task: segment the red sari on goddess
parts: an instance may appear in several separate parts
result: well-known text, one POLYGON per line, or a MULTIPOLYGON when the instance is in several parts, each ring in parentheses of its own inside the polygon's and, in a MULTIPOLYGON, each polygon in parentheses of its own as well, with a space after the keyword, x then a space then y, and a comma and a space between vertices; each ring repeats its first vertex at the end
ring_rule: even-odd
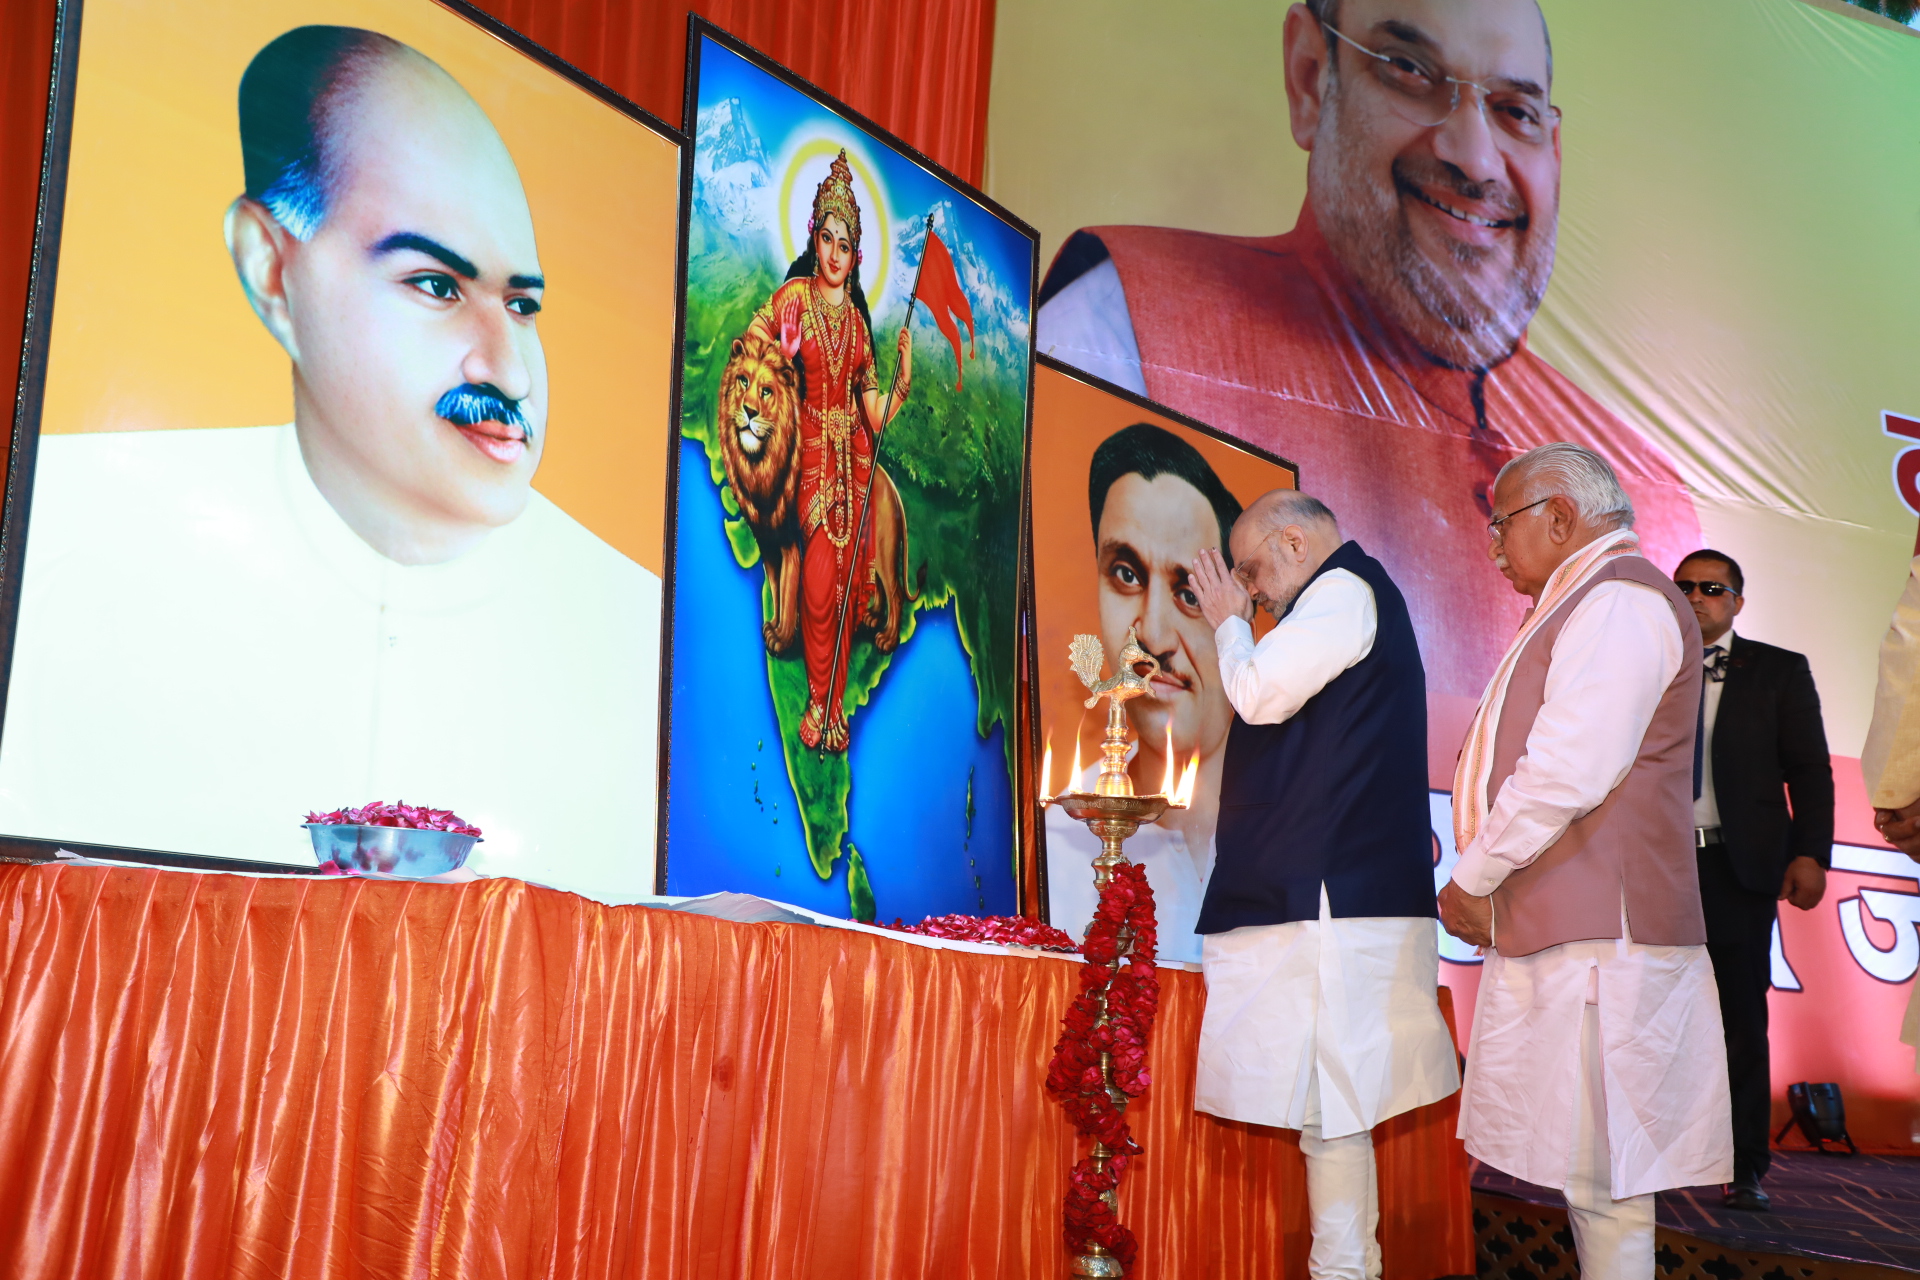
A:
POLYGON ((803 368, 799 507, 802 541, 800 630, 808 680, 809 706, 801 737, 810 748, 825 738, 831 750, 845 742, 843 699, 853 632, 871 593, 872 538, 859 538, 873 467, 874 441, 859 393, 876 389, 872 341, 866 323, 850 298, 835 306, 824 299, 813 277, 786 282, 775 294, 768 309, 783 345, 803 368))
POLYGON ((800 636, 808 683, 808 706, 799 731, 804 745, 842 752, 848 743, 844 696, 852 639, 873 594, 873 533, 867 528, 877 434, 905 403, 910 385, 910 345, 905 325, 900 336, 898 373, 884 405, 878 392, 874 346, 858 279, 860 210, 853 196, 850 170, 843 151, 816 192, 808 252, 795 265, 796 272, 755 316, 753 327, 772 337, 799 370, 801 396, 799 510, 801 537, 800 636))

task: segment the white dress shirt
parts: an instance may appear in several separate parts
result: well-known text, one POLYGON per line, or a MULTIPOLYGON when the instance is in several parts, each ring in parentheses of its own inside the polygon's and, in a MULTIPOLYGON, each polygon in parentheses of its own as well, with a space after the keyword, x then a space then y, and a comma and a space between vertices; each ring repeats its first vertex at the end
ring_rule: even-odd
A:
MULTIPOLYGON (((1694 803, 1694 824, 1701 829, 1721 826, 1712 767, 1713 740, 1719 707, 1724 689, 1724 681, 1714 681, 1709 674, 1703 681, 1703 705, 1700 794, 1694 803)), ((1730 655, 1734 633, 1730 630, 1713 643, 1730 655)), ((1714 646, 1703 646, 1703 665, 1706 649, 1714 646)))
MULTIPOLYGON (((1319 919, 1239 928, 1202 937, 1202 961, 1208 992, 1200 1036, 1195 1105, 1200 1111, 1238 1121, 1297 1129, 1312 1126, 1327 1140, 1364 1132, 1386 1119, 1450 1095, 1459 1085, 1456 1054, 1437 1003, 1438 939, 1428 918, 1332 917, 1323 884, 1319 919)), ((1377 633, 1377 608, 1372 588, 1351 571, 1336 569, 1320 576, 1302 592, 1291 611, 1256 646, 1247 621, 1231 617, 1215 631, 1223 685, 1241 720, 1262 724, 1284 723, 1334 679, 1369 655, 1377 633)))
MULTIPOLYGON (((1575 1148, 1582 1026, 1587 1004, 1595 1005, 1603 1054, 1612 1193, 1616 1200, 1674 1187, 1724 1183, 1732 1177, 1732 1144, 1724 1037, 1710 959, 1704 946, 1652 946, 1633 942, 1622 900, 1622 938, 1570 942, 1517 958, 1498 951, 1498 920, 1481 978, 1459 1128, 1470 1155, 1536 1185, 1565 1188, 1575 1148)), ((1469 894, 1483 897, 1557 841, 1572 822, 1597 807, 1628 773, 1660 699, 1686 659, 1680 626, 1663 594, 1640 583, 1613 579, 1596 585, 1571 613, 1554 645, 1542 706, 1512 777, 1502 786, 1479 837, 1463 852, 1452 879, 1469 894)))

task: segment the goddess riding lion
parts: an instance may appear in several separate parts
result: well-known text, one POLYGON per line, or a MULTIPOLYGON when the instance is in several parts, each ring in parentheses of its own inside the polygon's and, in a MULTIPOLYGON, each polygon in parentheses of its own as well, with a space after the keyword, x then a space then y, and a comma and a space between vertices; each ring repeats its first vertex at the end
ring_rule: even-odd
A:
MULTIPOLYGON (((798 635, 802 548, 798 515, 801 397, 799 374, 775 342, 749 332, 734 340, 719 390, 716 425, 726 481, 758 546, 773 613, 763 624, 763 639, 770 655, 790 652, 798 635)), ((919 598, 906 590, 908 542, 904 509, 891 476, 875 461, 867 544, 871 553, 871 576, 864 608, 855 619, 856 634, 869 634, 883 654, 897 647, 904 603, 919 598)))

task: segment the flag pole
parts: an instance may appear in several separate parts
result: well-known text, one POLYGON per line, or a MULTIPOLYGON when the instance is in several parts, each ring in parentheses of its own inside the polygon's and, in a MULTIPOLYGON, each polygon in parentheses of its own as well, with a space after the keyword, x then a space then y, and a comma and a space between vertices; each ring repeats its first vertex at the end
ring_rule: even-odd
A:
MULTIPOLYGON (((894 378, 889 383, 878 426, 867 424, 875 439, 868 479, 863 493, 853 555, 842 584, 832 661, 826 693, 827 699, 832 700, 839 675, 849 606, 851 599, 851 578, 860 563, 870 512, 870 497, 879 468, 879 437, 890 417, 900 364, 897 358, 894 378)), ((913 285, 909 293, 903 331, 909 331, 925 264, 927 240, 933 233, 934 211, 930 209, 926 219, 923 245, 913 285)), ((833 707, 829 707, 827 724, 831 723, 833 707)))

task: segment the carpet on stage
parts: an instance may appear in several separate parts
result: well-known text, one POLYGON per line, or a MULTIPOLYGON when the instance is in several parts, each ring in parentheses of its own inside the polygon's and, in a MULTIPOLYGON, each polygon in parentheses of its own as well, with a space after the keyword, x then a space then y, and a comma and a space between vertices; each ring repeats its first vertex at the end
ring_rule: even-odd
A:
MULTIPOLYGON (((1723 1208, 1720 1187, 1678 1189, 1658 1196, 1657 1280, 1871 1280, 1920 1273, 1920 1159, 1866 1155, 1846 1157, 1778 1150, 1764 1185, 1772 1201, 1772 1213, 1748 1213, 1723 1208)), ((1560 1192, 1525 1183, 1476 1162, 1473 1177, 1478 1270, 1482 1280, 1559 1280, 1578 1276, 1560 1192)))

